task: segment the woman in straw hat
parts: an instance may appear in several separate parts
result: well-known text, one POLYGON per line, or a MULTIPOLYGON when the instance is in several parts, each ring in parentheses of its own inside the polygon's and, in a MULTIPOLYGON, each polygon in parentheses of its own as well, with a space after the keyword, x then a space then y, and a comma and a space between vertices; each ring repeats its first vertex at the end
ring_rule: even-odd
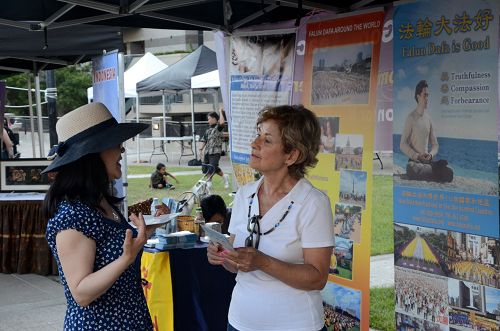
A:
POLYGON ((46 196, 44 203, 44 212, 49 219, 46 237, 57 263, 61 281, 64 286, 67 305, 64 330, 154 330, 141 286, 140 263, 142 248, 156 227, 145 225, 142 215, 131 214, 130 219, 136 225, 137 231, 130 225, 115 205, 122 200, 110 194, 111 183, 122 176, 120 161, 124 150, 122 143, 145 129, 148 125, 136 123, 118 123, 102 103, 90 103, 70 112, 58 121, 56 128, 60 142, 49 154, 54 160, 43 172, 56 172, 55 179, 46 196))

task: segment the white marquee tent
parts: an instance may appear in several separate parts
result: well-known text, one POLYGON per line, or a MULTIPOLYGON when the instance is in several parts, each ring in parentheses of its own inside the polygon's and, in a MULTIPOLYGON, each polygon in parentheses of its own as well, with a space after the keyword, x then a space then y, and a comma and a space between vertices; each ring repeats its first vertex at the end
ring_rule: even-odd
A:
MULTIPOLYGON (((124 73, 124 94, 126 98, 137 98, 138 96, 136 89, 137 82, 141 81, 159 72, 168 67, 168 66, 155 56, 151 53, 147 52, 144 56, 140 58, 137 62, 124 73)), ((93 99, 93 87, 89 87, 87 90, 87 95, 89 102, 93 99)))

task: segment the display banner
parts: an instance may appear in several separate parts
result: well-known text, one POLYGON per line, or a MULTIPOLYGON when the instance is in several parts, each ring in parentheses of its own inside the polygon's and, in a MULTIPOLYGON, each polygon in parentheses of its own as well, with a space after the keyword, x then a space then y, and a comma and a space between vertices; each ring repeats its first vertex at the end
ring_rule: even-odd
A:
POLYGON ((169 254, 168 252, 157 252, 155 253, 143 252, 141 260, 141 277, 143 280, 143 289, 155 331, 174 331, 174 326, 173 298, 172 287, 169 254))
POLYGON ((6 82, 0 80, 0 122, 3 125, 5 111, 6 93, 6 82))
POLYGON ((500 5, 499 1, 423 0, 396 5, 394 13, 394 120, 393 124, 394 174, 394 237, 396 316, 397 330, 406 330, 410 327, 425 330, 500 330, 500 260, 497 150, 498 152, 498 16, 500 5))
MULTIPOLYGON (((122 122, 122 116, 120 106, 120 100, 124 99, 120 94, 120 86, 119 73, 121 72, 119 66, 118 52, 109 52, 109 53, 96 57, 92 59, 93 68, 92 73, 93 77, 93 101, 102 103, 109 109, 113 116, 119 123, 122 122)), ((121 178, 115 181, 114 188, 115 192, 113 192, 116 197, 124 197, 123 186, 123 180, 121 178)))
POLYGON ((304 80, 302 86, 302 103, 318 115, 322 129, 322 141, 318 164, 307 176, 317 188, 322 190, 330 199, 334 214, 335 240, 335 249, 331 259, 329 281, 322 292, 325 310, 325 323, 328 330, 369 330, 371 220, 372 206, 371 192, 372 188, 372 162, 374 138, 377 80, 379 61, 381 35, 384 17, 382 9, 354 15, 348 15, 307 25, 304 62, 304 80))
POLYGON ((230 138, 231 158, 235 175, 238 185, 242 185, 254 180, 254 171, 247 166, 250 155, 250 144, 256 132, 256 123, 258 112, 267 106, 290 104, 292 87, 295 40, 295 33, 242 36, 231 36, 229 60, 230 64, 230 138))
POLYGON ((382 41, 380 55, 378 78, 376 117, 375 139, 374 152, 388 151, 392 152, 392 133, 393 111, 393 26, 393 8, 391 4, 386 10, 381 40, 382 41))

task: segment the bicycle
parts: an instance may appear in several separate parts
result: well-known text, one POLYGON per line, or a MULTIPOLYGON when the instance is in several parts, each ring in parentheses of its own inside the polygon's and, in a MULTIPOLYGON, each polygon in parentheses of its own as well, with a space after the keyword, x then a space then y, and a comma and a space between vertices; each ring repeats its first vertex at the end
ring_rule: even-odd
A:
POLYGON ((205 173, 202 176, 194 185, 190 191, 185 191, 180 194, 179 199, 179 205, 176 211, 181 213, 181 215, 191 215, 192 209, 195 204, 199 206, 202 199, 207 196, 211 194, 211 180, 215 173, 215 167, 209 164, 202 163, 202 168, 206 169, 205 173))

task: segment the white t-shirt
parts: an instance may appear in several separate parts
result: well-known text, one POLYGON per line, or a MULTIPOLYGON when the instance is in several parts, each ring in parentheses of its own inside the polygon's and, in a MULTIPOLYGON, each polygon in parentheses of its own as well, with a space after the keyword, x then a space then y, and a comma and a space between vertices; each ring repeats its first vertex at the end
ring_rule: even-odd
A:
MULTIPOLYGON (((228 315, 229 323, 239 331, 287 330, 292 331, 318 331, 324 326, 324 315, 320 291, 308 291, 296 289, 261 271, 257 270, 252 272, 238 272, 228 315)), ((260 221, 261 234, 270 229, 280 220, 292 201, 294 202, 288 214, 275 230, 269 234, 260 236, 259 250, 265 254, 285 262, 297 264, 304 263, 302 248, 334 247, 334 228, 331 207, 328 197, 318 190, 307 179, 301 179, 288 194, 272 207, 260 221)), ((251 202, 251 211, 250 216, 259 215, 258 194, 251 198, 263 181, 262 177, 258 182, 247 184, 238 191, 235 197, 229 230, 235 237, 233 247, 244 247, 245 240, 250 233, 247 229, 248 219, 248 209, 251 202)))

